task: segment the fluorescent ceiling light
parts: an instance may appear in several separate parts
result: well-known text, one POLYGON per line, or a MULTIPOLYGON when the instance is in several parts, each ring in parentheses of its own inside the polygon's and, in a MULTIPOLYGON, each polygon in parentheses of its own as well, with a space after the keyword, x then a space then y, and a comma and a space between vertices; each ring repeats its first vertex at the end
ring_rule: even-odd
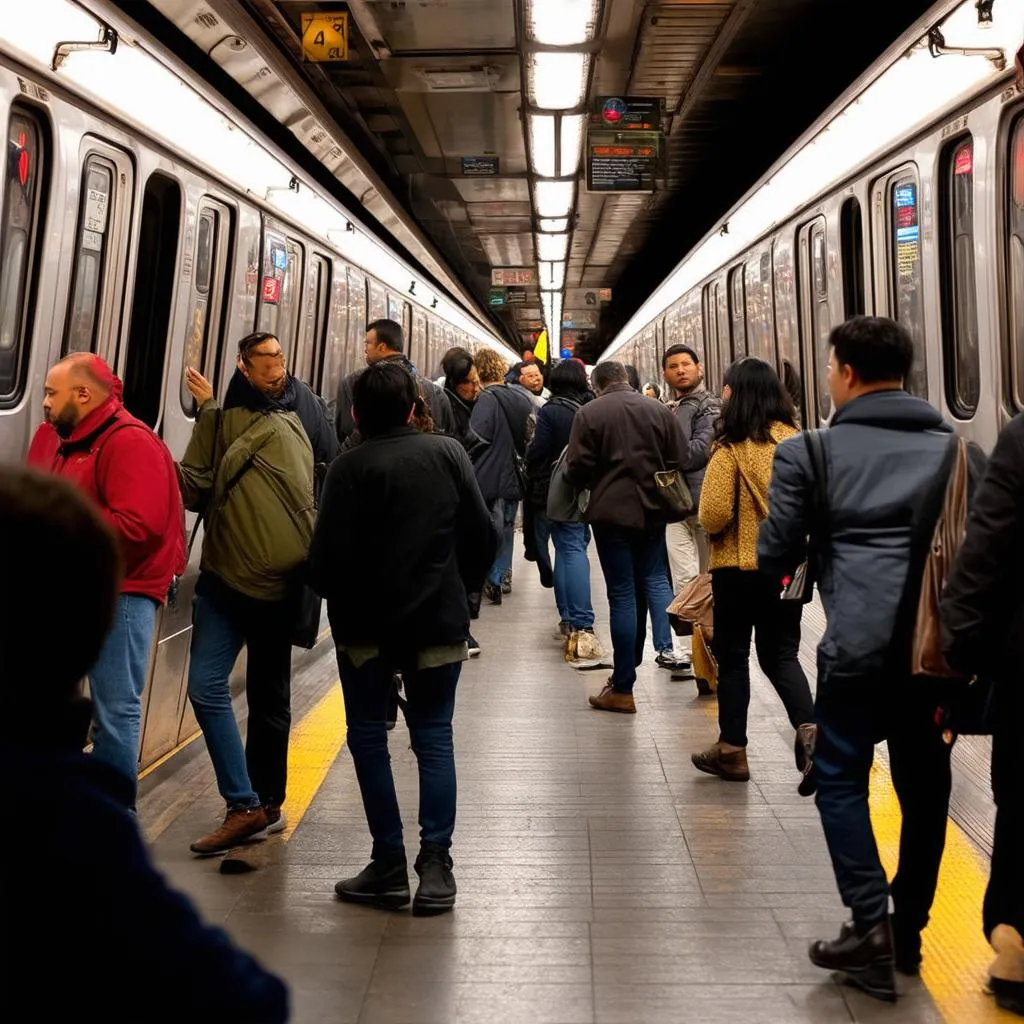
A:
POLYGON ((535 244, 538 261, 562 261, 566 259, 568 248, 568 234, 535 234, 535 244))
MULTIPOLYGON (((752 244, 850 175, 854 169, 869 165, 901 140, 927 125, 941 120, 968 96, 999 81, 1006 75, 982 57, 951 55, 937 59, 908 36, 906 52, 796 151, 784 156, 754 188, 691 251, 626 324, 606 353, 605 359, 635 337, 670 306, 711 275, 744 253, 752 244), (728 222, 728 234, 721 235, 721 226, 728 222)), ((943 22, 942 31, 949 47, 1000 47, 1010 56, 1020 47, 1020 27, 1024 20, 1024 0, 1002 0, 994 6, 992 27, 979 28, 975 4, 967 0, 943 22)))
POLYGON ((531 167, 535 174, 544 177, 557 177, 555 162, 555 116, 551 114, 542 114, 530 113, 527 120, 530 145, 531 167))
POLYGON ((563 115, 561 119, 560 159, 561 163, 559 174, 563 177, 575 175, 579 170, 585 115, 563 115))
POLYGON ((534 205, 536 215, 540 218, 563 218, 568 216, 572 209, 575 197, 575 181, 554 180, 548 181, 537 181, 534 186, 534 205))
POLYGON ((568 218, 544 218, 539 221, 539 230, 543 232, 552 232, 557 233, 566 231, 568 227, 568 218))
POLYGON ((528 98, 532 106, 545 110, 563 110, 577 107, 582 104, 586 93, 586 83, 590 65, 590 56, 582 53, 540 52, 530 55, 528 70, 528 98))
POLYGON ((538 262, 538 279, 540 288, 558 290, 564 288, 566 267, 565 262, 542 262, 538 262))
POLYGON ((598 0, 529 0, 526 20, 528 37, 532 40, 545 45, 558 46, 569 46, 582 44, 591 40, 596 35, 599 6, 598 0))

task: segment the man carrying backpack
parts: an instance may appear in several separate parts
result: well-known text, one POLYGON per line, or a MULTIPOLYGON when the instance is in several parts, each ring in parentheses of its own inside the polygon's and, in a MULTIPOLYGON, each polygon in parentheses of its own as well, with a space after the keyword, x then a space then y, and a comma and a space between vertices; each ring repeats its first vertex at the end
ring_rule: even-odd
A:
POLYGON ((806 558, 808 534, 816 554, 814 571, 828 622, 819 646, 813 778, 817 787, 817 802, 841 897, 853 915, 836 940, 813 942, 809 952, 815 965, 848 974, 850 981, 877 998, 892 1000, 896 996, 893 968, 908 974, 919 973, 922 931, 928 920, 943 851, 951 783, 950 750, 934 720, 945 690, 940 680, 912 678, 910 651, 925 559, 955 455, 953 431, 933 406, 902 389, 915 356, 909 332, 891 319, 859 316, 836 327, 830 336, 829 387, 836 411, 829 429, 821 432, 824 465, 815 473, 808 444, 798 435, 777 447, 769 496, 769 516, 760 529, 759 564, 783 580, 806 558), (873 835, 868 804, 869 776, 876 743, 887 739, 891 774, 903 815, 898 872, 892 883, 893 917, 889 917, 890 890, 873 835))

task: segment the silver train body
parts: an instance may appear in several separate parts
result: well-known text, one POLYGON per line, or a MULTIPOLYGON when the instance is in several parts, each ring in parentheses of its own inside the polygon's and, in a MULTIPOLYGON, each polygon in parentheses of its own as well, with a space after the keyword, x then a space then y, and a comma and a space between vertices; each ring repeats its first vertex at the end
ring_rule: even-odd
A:
POLYGON ((811 129, 684 260, 604 355, 637 365, 642 380, 661 381, 661 357, 667 346, 684 342, 700 352, 710 386, 719 389, 728 364, 745 354, 765 358, 787 377, 798 374, 804 424, 824 423, 832 413, 826 381, 829 329, 858 312, 892 316, 909 328, 915 344, 915 367, 907 387, 939 407, 960 432, 990 449, 1002 425, 1024 407, 1024 98, 1013 85, 1013 54, 1024 38, 1020 3, 1003 0, 994 6, 1003 28, 990 42, 1016 40, 1004 51, 1009 71, 985 54, 932 56, 923 41, 932 25, 943 23, 950 46, 970 30, 975 4, 940 3, 811 129), (767 215, 762 189, 779 191, 767 215), (814 145, 824 150, 827 167, 811 159, 814 145), (746 235, 730 247, 729 238, 737 224, 746 235))
MULTIPOLYGON (((440 357, 450 346, 493 347, 510 359, 514 354, 491 336, 468 309, 456 325, 434 314, 430 294, 407 294, 412 273, 383 282, 320 234, 322 225, 297 222, 207 163, 203 166, 119 117, 119 109, 103 109, 46 69, 21 60, 0 27, 0 122, 7 127, 7 152, 0 196, 0 462, 22 462, 41 416, 42 385, 49 366, 69 351, 97 351, 125 381, 126 406, 157 429, 176 458, 182 456, 193 428, 194 407, 183 382, 185 365, 199 366, 222 396, 234 369, 236 340, 255 329, 273 330, 281 339, 292 371, 332 403, 339 378, 361 365, 366 322, 388 315, 406 326, 412 359, 423 373, 438 377, 440 357)), ((197 725, 185 698, 192 596, 201 546, 201 531, 175 606, 163 609, 151 661, 140 762, 148 766, 196 733, 197 725)))

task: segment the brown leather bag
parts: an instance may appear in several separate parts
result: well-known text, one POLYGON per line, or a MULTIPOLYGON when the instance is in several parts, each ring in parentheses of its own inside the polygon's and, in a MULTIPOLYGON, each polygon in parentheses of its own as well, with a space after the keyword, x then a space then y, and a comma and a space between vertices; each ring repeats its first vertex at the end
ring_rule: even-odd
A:
POLYGON ((911 673, 915 675, 951 679, 963 679, 962 675, 949 667, 942 651, 939 608, 942 594, 965 534, 968 508, 968 466, 966 441, 960 437, 939 514, 923 569, 911 649, 911 673))

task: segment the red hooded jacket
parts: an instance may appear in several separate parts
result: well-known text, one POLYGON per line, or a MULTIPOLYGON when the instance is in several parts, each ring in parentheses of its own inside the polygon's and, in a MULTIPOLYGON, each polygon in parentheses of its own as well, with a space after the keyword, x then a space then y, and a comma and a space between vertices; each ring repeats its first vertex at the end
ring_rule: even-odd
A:
POLYGON ((125 570, 121 593, 147 596, 162 604, 166 600, 173 575, 182 575, 187 561, 183 510, 174 462, 167 448, 151 428, 127 412, 121 401, 121 382, 111 375, 113 387, 110 397, 78 424, 69 438, 62 440, 50 423, 41 424, 34 435, 28 455, 28 465, 69 480, 95 501, 102 515, 120 538, 125 570))

